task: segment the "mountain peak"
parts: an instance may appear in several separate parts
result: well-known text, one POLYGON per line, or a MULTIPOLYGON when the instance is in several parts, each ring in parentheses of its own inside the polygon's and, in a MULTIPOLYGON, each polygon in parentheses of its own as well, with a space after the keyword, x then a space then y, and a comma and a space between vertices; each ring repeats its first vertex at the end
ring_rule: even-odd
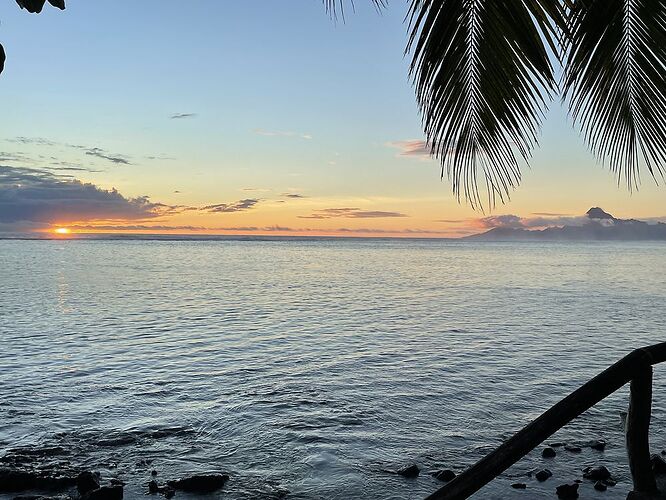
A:
POLYGON ((598 207, 594 207, 589 209, 586 214, 589 219, 598 219, 615 220, 615 217, 598 207))

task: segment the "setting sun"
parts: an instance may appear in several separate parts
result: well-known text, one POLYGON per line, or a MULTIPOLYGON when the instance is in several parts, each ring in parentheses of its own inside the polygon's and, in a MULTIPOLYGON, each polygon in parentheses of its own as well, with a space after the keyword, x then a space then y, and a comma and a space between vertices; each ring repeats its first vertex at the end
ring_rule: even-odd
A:
POLYGON ((55 233, 61 235, 67 235, 71 233, 71 231, 69 228, 61 227, 54 230, 55 233))

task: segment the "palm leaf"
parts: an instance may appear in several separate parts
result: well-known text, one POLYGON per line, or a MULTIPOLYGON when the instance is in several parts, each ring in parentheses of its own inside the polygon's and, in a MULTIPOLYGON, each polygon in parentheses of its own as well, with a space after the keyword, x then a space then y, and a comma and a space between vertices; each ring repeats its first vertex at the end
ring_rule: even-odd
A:
POLYGON ((566 69, 564 77, 564 90, 574 120, 581 126, 584 136, 592 151, 618 175, 618 183, 623 177, 630 190, 639 183, 640 164, 644 164, 655 179, 658 174, 663 177, 666 157, 666 49, 666 3, 662 0, 571 0, 567 15, 570 34, 567 48, 566 69))
POLYGON ((539 128, 546 108, 556 88, 548 47, 556 54, 558 28, 565 25, 560 0, 513 0, 509 1, 457 0, 412 0, 410 12, 410 37, 408 49, 414 52, 411 70, 422 115, 427 142, 432 144, 432 153, 442 161, 442 175, 447 171, 452 180, 454 193, 459 201, 462 194, 472 206, 484 208, 479 192, 479 175, 487 189, 489 206, 494 205, 498 197, 502 202, 521 179, 517 155, 527 161, 537 141, 539 128))
MULTIPOLYGON (((348 0, 322 0, 326 10, 334 19, 338 19, 338 13, 340 13, 340 18, 341 16, 343 20, 345 16, 345 6, 348 0)), ((388 3, 388 0, 370 0, 371 2, 378 10, 386 7, 388 3)), ((355 5, 353 0, 349 0, 349 3, 353 11, 355 5)))

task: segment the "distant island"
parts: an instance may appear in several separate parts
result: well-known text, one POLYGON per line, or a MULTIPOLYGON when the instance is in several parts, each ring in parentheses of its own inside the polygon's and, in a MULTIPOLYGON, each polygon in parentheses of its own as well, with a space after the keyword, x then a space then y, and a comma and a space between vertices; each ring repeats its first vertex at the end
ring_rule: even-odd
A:
POLYGON ((496 227, 486 232, 466 237, 465 240, 486 241, 588 241, 592 240, 609 241, 623 241, 666 240, 666 224, 661 222, 653 224, 633 219, 618 219, 598 207, 592 207, 588 212, 580 225, 566 225, 541 229, 531 229, 508 227, 496 227))

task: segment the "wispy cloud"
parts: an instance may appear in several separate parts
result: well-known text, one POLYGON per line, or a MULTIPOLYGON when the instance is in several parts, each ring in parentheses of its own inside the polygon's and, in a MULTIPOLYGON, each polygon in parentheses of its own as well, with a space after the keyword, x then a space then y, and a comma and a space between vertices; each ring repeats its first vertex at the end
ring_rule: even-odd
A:
POLYGON ((115 164, 130 165, 130 161, 123 155, 116 155, 109 153, 104 150, 100 148, 95 147, 85 150, 85 154, 89 156, 97 157, 111 162, 115 164))
POLYGON ((182 119, 193 118, 198 116, 198 114, 196 113, 177 113, 170 115, 170 119, 175 119, 173 120, 182 119))
POLYGON ((257 205, 261 200, 252 198, 250 199, 245 199, 230 203, 222 203, 211 205, 205 206, 200 209, 201 210, 213 213, 229 213, 245 211, 251 209, 257 205))
POLYGON ((386 146, 398 150, 397 156, 402 157, 411 157, 426 160, 432 159, 431 152, 431 144, 421 140, 414 139, 410 140, 393 141, 386 143, 386 146))
POLYGON ((326 209, 317 210, 310 215, 306 216, 299 216, 299 218, 308 219, 319 219, 342 218, 391 218, 408 217, 407 215, 399 212, 368 210, 362 210, 358 208, 330 208, 326 209))
POLYGON ((304 195, 299 193, 282 193, 282 197, 293 199, 303 199, 308 197, 304 195))
POLYGON ((306 133, 300 133, 289 131, 281 131, 267 130, 258 128, 253 130, 254 133, 258 135, 270 137, 285 137, 298 138, 308 140, 310 140, 314 137, 310 134, 306 133))

